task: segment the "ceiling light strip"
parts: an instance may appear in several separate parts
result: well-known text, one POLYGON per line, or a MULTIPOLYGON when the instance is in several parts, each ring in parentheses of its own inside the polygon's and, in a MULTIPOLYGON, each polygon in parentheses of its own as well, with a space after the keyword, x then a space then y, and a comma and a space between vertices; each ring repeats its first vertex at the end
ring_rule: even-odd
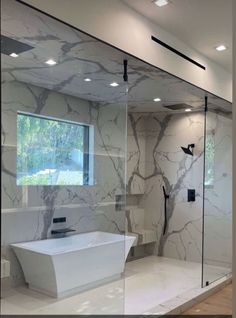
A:
POLYGON ((151 36, 151 39, 155 42, 161 45, 167 49, 171 51, 179 56, 195 65, 204 70, 206 70, 206 67, 202 65, 196 61, 172 47, 153 36, 151 36))

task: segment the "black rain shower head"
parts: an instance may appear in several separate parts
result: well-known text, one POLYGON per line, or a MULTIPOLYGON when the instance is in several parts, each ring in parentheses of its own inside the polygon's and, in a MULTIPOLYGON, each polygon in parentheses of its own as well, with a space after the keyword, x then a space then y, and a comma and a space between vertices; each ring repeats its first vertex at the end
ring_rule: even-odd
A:
POLYGON ((189 144, 187 148, 185 147, 181 147, 181 148, 184 152, 186 154, 193 156, 193 149, 195 146, 195 144, 189 144), (192 148, 192 150, 189 149, 192 148))
POLYGON ((10 55, 12 53, 18 54, 23 53, 30 50, 34 49, 34 47, 30 45, 19 41, 3 35, 1 35, 1 53, 6 55, 10 55))

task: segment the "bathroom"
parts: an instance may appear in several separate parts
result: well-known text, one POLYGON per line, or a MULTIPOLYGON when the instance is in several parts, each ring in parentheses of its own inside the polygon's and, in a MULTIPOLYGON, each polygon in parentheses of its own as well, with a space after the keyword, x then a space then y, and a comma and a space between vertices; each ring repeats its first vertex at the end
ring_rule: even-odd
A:
MULTIPOLYGON (((1 259, 5 262, 6 275, 2 279, 2 314, 96 314, 179 313, 200 298, 227 283, 231 279, 232 167, 231 155, 232 147, 232 105, 228 102, 77 30, 23 4, 12 0, 3 1, 2 33, 4 37, 2 48, 2 251, 1 259), (32 275, 33 264, 41 263, 41 259, 23 260, 12 244, 27 244, 55 240, 64 253, 63 236, 70 238, 88 233, 95 233, 89 240, 88 245, 102 238, 95 235, 102 232, 111 234, 103 249, 87 248, 88 262, 84 265, 88 270, 77 279, 86 280, 83 284, 52 295, 43 288, 28 288, 27 261, 32 275), (103 272, 100 278, 92 278, 91 271, 95 271, 95 263, 103 272), (110 240, 114 240, 114 247, 110 245, 110 240), (8 56, 14 52, 17 56, 8 56)), ((75 280, 77 261, 86 256, 82 254, 73 259, 66 255, 67 266, 54 279, 69 275, 75 280)), ((46 280, 51 264, 45 262, 42 280, 46 280)), ((83 240, 84 236, 78 236, 79 245, 83 240)))

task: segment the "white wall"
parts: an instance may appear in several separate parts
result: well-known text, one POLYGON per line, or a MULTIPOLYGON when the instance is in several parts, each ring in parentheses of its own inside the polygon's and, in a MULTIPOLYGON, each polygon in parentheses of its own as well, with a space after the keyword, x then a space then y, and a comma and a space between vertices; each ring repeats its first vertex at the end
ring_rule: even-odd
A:
POLYGON ((23 0, 24 2, 32 5, 94 36, 150 63, 187 81, 232 102, 232 75, 218 65, 190 48, 185 44, 150 21, 129 7, 119 0, 52 0, 48 1, 36 0, 23 0), (155 43, 149 38, 153 35, 206 66, 206 71, 201 69, 155 43))

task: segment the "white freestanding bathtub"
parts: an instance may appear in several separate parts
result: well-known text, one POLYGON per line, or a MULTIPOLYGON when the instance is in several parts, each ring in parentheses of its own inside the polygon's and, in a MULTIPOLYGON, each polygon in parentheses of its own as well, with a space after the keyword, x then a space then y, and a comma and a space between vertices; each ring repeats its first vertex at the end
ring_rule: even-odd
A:
POLYGON ((119 277, 124 270, 125 262, 129 251, 136 237, 102 232, 91 232, 74 235, 62 238, 48 239, 22 243, 12 244, 11 245, 15 252, 23 270, 26 282, 29 284, 29 288, 42 292, 53 297, 62 297, 90 288, 119 277))

